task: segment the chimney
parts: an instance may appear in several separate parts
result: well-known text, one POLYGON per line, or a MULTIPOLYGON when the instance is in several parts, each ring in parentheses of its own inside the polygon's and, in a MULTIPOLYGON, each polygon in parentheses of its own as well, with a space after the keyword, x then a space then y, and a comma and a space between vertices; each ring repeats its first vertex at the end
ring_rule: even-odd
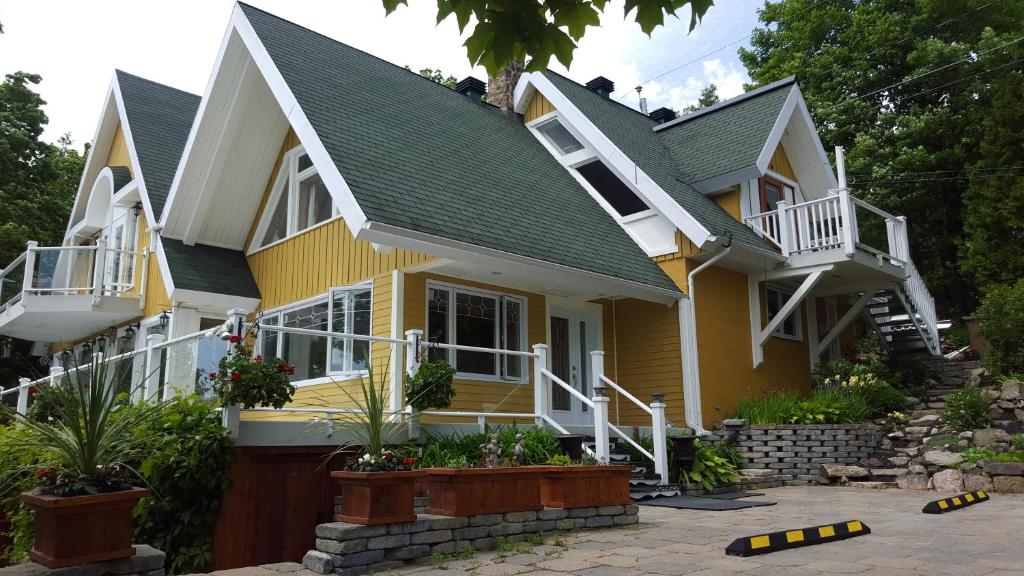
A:
POLYGON ((518 61, 512 61, 509 66, 500 70, 497 75, 488 79, 487 93, 488 97, 488 103, 505 110, 514 115, 514 98, 513 94, 516 86, 524 69, 524 65, 518 61))
POLYGON ((661 107, 649 113, 649 118, 653 120, 658 124, 662 124, 670 121, 676 118, 676 114, 674 110, 666 107, 661 107))
POLYGON ((602 76, 599 76, 586 83, 586 88, 600 95, 605 98, 609 98, 610 94, 614 91, 614 83, 610 80, 602 76))
POLYGON ((468 97, 474 101, 480 101, 486 92, 486 87, 483 81, 471 76, 468 76, 457 83, 454 89, 458 92, 468 97))

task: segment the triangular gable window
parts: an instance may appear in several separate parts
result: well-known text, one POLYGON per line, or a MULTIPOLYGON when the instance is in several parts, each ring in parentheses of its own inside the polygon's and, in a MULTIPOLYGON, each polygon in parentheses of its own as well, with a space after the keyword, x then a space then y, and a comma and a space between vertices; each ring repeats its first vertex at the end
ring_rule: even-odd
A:
POLYGON ((250 252, 266 247, 331 219, 339 214, 328 191, 308 156, 300 145, 285 154, 261 220, 254 235, 254 240, 250 247, 250 252))

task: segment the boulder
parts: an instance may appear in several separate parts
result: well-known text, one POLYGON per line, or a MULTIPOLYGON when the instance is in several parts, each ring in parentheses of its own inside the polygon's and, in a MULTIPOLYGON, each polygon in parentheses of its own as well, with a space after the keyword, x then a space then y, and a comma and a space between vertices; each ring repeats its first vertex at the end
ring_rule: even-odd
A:
POLYGON ((960 433, 958 437, 962 440, 972 440, 973 438, 973 432, 971 431, 965 431, 960 433))
POLYGON ((894 456, 888 458, 888 462, 892 465, 897 466, 906 466, 910 461, 910 456, 894 456))
POLYGON ((993 491, 1001 493, 1024 493, 1024 477, 1018 476, 995 476, 993 479, 993 491))
POLYGON ((992 476, 1024 476, 1024 462, 985 462, 984 467, 985 471, 992 476))
POLYGON ((976 491, 980 490, 985 491, 991 491, 993 488, 993 483, 991 478, 984 474, 966 474, 964 477, 964 487, 965 491, 976 491))
POLYGON ((922 437, 930 432, 930 427, 926 426, 909 426, 903 430, 905 436, 915 436, 922 437))
POLYGON ((918 464, 912 464, 908 469, 909 473, 914 474, 922 474, 927 476, 927 469, 925 466, 918 464))
POLYGON ((939 415, 925 415, 921 417, 908 422, 908 426, 928 426, 935 425, 939 419, 939 415))
POLYGON ((919 404, 920 404, 921 400, 915 397, 909 396, 906 397, 906 402, 908 406, 913 407, 919 404))
POLYGON ((1003 400, 1008 400, 1010 401, 1020 399, 1022 394, 1022 387, 1024 387, 1024 382, 1012 379, 1004 380, 1000 391, 1000 395, 1003 400))
POLYGON ((929 480, 927 474, 906 474, 895 479, 898 487, 905 490, 922 491, 928 490, 929 480))
POLYGON ((839 464, 822 464, 822 476, 829 478, 861 478, 869 476, 868 470, 858 466, 839 464))
POLYGON ((1014 400, 1009 400, 1001 399, 996 402, 997 406, 1005 410, 1012 410, 1016 408, 1017 402, 1014 400))
POLYGON ((963 475, 959 470, 951 469, 948 469, 937 472, 932 478, 932 482, 936 491, 945 492, 959 492, 963 491, 963 486, 964 482, 963 475))
POLYGON ((949 466, 957 464, 963 461, 962 455, 944 450, 933 450, 925 452, 924 457, 926 463, 941 466, 949 466))
POLYGON ((989 402, 993 402, 999 399, 1001 394, 999 390, 992 388, 983 388, 982 391, 983 395, 989 402))
POLYGON ((1003 418, 1004 414, 1004 410, 997 405, 993 404, 989 406, 988 415, 991 419, 999 419, 1003 418))
POLYGON ((1024 409, 1018 408, 1014 410, 1014 418, 1019 421, 1024 421, 1024 409))
POLYGON ((973 441, 976 446, 989 447, 995 444, 1000 443, 1007 444, 1011 442, 1010 434, 1000 428, 976 429, 973 435, 973 441))

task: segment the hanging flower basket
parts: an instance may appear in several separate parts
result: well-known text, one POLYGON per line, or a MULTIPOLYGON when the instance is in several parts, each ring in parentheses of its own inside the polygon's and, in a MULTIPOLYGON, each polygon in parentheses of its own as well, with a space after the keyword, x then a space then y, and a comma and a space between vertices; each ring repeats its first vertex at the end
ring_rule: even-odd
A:
POLYGON ((213 389, 217 394, 223 406, 240 405, 244 408, 249 409, 259 406, 281 408, 291 400, 295 390, 288 377, 294 373, 295 367, 278 358, 268 362, 260 355, 254 355, 252 350, 240 336, 231 336, 232 353, 221 358, 218 365, 218 371, 208 374, 213 389))
POLYGON ((406 376, 405 394, 406 403, 418 411, 449 407, 455 394, 453 383, 455 368, 445 360, 440 358, 435 360, 423 360, 415 374, 406 376))

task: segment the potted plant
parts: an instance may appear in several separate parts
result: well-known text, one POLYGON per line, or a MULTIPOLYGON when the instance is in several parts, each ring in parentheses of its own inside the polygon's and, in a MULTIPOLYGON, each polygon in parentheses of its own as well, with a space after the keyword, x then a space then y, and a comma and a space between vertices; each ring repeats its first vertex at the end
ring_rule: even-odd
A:
POLYGON ((333 455, 346 453, 355 445, 361 453, 341 471, 332 471, 331 476, 341 484, 341 513, 336 517, 337 521, 367 525, 412 522, 416 520, 414 509, 414 486, 416 478, 424 476, 424 472, 412 469, 415 463, 412 458, 398 455, 386 447, 402 440, 402 431, 406 426, 397 415, 389 413, 388 384, 387 370, 383 372, 379 380, 375 379, 372 365, 367 362, 368 379, 360 379, 361 399, 343 387, 339 387, 357 408, 346 418, 336 422, 352 437, 352 441, 336 450, 333 455))
POLYGON ((164 402, 130 404, 129 395, 117 393, 117 383, 124 381, 119 372, 131 367, 111 368, 95 359, 87 368, 69 368, 59 383, 38 389, 37 396, 50 403, 55 416, 40 421, 13 413, 25 435, 18 440, 41 450, 37 474, 38 488, 21 494, 21 499, 35 511, 35 547, 28 553, 31 559, 50 568, 105 561, 133 555, 132 538, 132 510, 139 499, 149 494, 148 490, 132 486, 133 473, 124 463, 136 457, 143 446, 134 431, 146 428, 163 413, 164 402))
POLYGON ((218 370, 207 375, 214 389, 224 407, 238 405, 244 408, 265 407, 281 408, 291 400, 295 390, 288 377, 295 373, 295 368, 278 357, 267 362, 261 355, 255 355, 242 337, 235 335, 229 337, 233 352, 224 356, 218 362, 218 370))
POLYGON ((574 462, 569 456, 555 456, 548 460, 548 468, 542 476, 540 485, 542 506, 553 508, 575 508, 620 505, 626 505, 631 503, 629 479, 632 473, 632 467, 623 465, 587 465, 574 462))

